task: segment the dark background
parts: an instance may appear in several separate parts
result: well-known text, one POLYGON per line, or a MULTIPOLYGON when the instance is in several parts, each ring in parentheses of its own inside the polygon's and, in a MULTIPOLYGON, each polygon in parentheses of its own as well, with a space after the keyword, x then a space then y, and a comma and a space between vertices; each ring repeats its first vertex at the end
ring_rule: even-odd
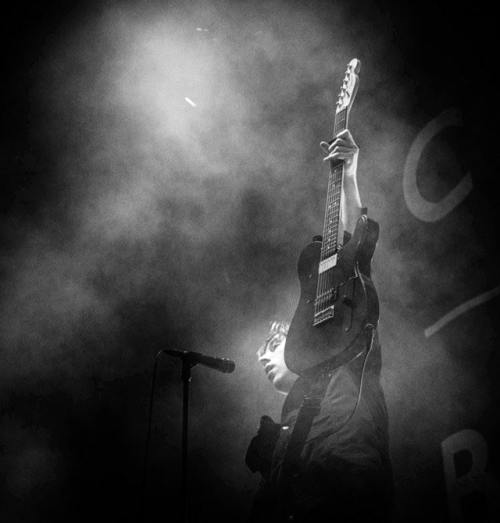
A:
MULTIPOLYGON (((243 521, 259 481, 244 467, 244 453, 263 413, 278 419, 282 400, 267 381, 254 355, 272 319, 292 317, 297 297, 296 261, 301 250, 321 229, 326 186, 319 142, 331 134, 334 103, 347 63, 354 57, 361 59, 360 87, 349 125, 360 148, 359 182, 362 199, 382 231, 372 266, 381 305, 380 335, 384 361, 382 380, 390 412, 392 456, 397 490, 395 521, 450 521, 440 442, 464 428, 478 431, 489 446, 487 473, 498 478, 498 237, 497 77, 494 15, 488 8, 430 1, 410 2, 355 0, 349 2, 221 1, 205 2, 16 2, 1 15, 2 76, 0 370, 1 522, 174 521, 179 507, 182 391, 179 361, 164 355, 158 362, 143 514, 139 516, 152 375, 156 353, 167 347, 230 358, 236 362, 236 372, 225 375, 204 367, 193 368, 190 411, 190 506, 192 521, 243 521), (426 147, 416 167, 419 195, 429 202, 439 202, 467 176, 473 185, 467 196, 441 217, 424 220, 408 208, 404 187, 410 149, 423 129, 448 109, 460 124, 442 129, 426 147), (450 321, 437 323, 461 306, 450 321)), ((481 520, 489 503, 481 498, 472 500, 466 520, 481 520)))

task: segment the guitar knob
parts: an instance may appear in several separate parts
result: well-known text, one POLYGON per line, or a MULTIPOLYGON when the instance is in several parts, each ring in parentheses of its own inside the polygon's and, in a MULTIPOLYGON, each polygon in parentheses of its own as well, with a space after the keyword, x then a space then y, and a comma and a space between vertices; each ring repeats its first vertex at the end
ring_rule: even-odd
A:
POLYGON ((315 235, 312 240, 314 242, 322 242, 323 238, 321 235, 315 235))
POLYGON ((356 306, 355 302, 346 296, 342 296, 341 301, 344 304, 349 307, 354 308, 352 309, 356 308, 356 306))

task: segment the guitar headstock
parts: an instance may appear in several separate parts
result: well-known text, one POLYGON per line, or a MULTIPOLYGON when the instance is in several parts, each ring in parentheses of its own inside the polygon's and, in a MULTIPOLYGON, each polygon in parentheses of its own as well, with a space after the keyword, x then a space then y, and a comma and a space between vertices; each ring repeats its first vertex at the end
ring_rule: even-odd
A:
POLYGON ((349 63, 342 84, 337 103, 336 114, 344 110, 349 113, 356 95, 359 83, 359 79, 358 75, 361 67, 361 62, 357 59, 352 59, 349 63))

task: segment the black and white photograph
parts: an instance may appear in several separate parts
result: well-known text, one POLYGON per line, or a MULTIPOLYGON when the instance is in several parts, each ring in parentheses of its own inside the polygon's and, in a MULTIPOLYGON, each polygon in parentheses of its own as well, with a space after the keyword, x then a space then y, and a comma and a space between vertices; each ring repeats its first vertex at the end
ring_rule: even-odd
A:
POLYGON ((494 7, 439 0, 39 0, 19 0, 5 7, 1 16, 0 263, 0 523, 489 523, 500 518, 499 202, 500 198, 498 31, 494 7))

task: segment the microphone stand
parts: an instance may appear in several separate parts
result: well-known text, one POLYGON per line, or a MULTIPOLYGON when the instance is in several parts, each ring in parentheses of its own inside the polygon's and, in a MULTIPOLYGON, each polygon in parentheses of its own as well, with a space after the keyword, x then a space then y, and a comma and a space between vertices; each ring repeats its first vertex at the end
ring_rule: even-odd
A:
POLYGON ((141 503, 139 517, 143 518, 145 507, 145 493, 148 455, 152 417, 152 412, 157 366, 160 356, 165 353, 178 358, 182 360, 183 401, 182 412, 182 464, 181 487, 181 507, 179 511, 179 515, 180 523, 188 523, 188 484, 187 480, 188 474, 188 425, 189 403, 189 384, 191 380, 191 369, 195 366, 199 364, 207 366, 225 373, 232 373, 236 365, 233 362, 224 358, 217 358, 203 355, 198 353, 181 351, 174 349, 162 349, 156 356, 151 387, 151 392, 147 434, 143 467, 141 503))
POLYGON ((183 400, 182 417, 182 465, 181 488, 181 510, 180 519, 181 523, 188 523, 188 484, 187 480, 188 472, 188 431, 189 385, 191 378, 191 369, 199 363, 206 366, 213 368, 222 372, 229 373, 233 371, 235 366, 233 361, 222 358, 216 358, 202 355, 198 353, 181 351, 173 349, 165 349, 164 352, 172 356, 180 358, 182 362, 183 400))
POLYGON ((181 487, 181 523, 188 523, 188 484, 187 480, 188 474, 188 425, 189 403, 189 384, 191 380, 191 369, 198 364, 192 361, 187 355, 182 358, 182 371, 181 376, 183 383, 183 392, 182 437, 182 464, 181 487))

